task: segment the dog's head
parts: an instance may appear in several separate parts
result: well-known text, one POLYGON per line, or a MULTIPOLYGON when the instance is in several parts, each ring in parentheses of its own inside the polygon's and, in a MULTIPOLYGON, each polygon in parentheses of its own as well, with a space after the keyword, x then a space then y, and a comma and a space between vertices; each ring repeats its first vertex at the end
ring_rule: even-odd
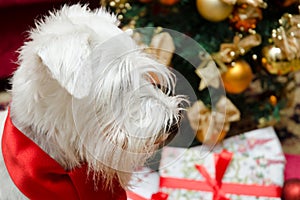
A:
POLYGON ((157 148, 165 142, 173 128, 178 125, 180 119, 181 105, 185 98, 173 94, 175 83, 175 77, 167 67, 160 64, 144 53, 133 41, 128 34, 117 28, 118 23, 115 17, 101 9, 91 12, 86 6, 76 5, 70 7, 66 6, 59 11, 52 13, 42 21, 37 23, 37 27, 31 31, 29 41, 20 49, 20 66, 13 78, 13 88, 12 115, 18 126, 22 129, 54 158, 66 168, 70 169, 86 162, 94 172, 100 172, 108 183, 114 178, 118 178, 122 185, 126 185, 130 174, 135 167, 142 165, 157 148))

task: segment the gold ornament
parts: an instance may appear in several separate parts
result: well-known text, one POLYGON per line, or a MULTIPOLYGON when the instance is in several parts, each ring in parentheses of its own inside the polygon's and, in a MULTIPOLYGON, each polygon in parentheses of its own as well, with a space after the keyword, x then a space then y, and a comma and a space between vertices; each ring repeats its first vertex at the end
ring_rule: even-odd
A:
POLYGON ((228 70, 221 75, 225 89, 228 93, 238 94, 242 92, 247 89, 251 82, 253 77, 252 71, 250 66, 246 61, 242 60, 238 60, 233 62, 228 66, 228 70))
POLYGON ((171 62, 173 55, 175 51, 175 46, 174 41, 171 35, 167 32, 161 32, 163 31, 161 27, 156 27, 156 32, 152 38, 149 46, 143 43, 143 35, 137 32, 132 33, 132 37, 137 44, 144 49, 144 51, 152 56, 160 63, 167 66, 171 66, 171 62))
POLYGON ((262 52, 263 56, 262 61, 262 65, 272 74, 283 75, 300 69, 300 15, 293 15, 286 13, 281 17, 279 21, 280 27, 272 31, 272 41, 275 45, 270 45, 263 48, 262 52))
POLYGON ((285 56, 282 51, 281 48, 275 47, 274 45, 270 45, 263 48, 262 53, 263 56, 261 62, 262 60, 262 66, 266 68, 269 73, 279 75, 284 75, 290 72, 296 71, 300 69, 300 59, 294 59, 290 61, 286 60, 285 56))
POLYGON ((197 7, 198 11, 202 17, 208 20, 213 22, 217 22, 225 20, 231 13, 233 9, 234 5, 229 4, 225 3, 221 0, 197 0, 197 7))
POLYGON ((170 66, 173 55, 175 51, 175 45, 172 37, 169 33, 165 32, 161 32, 153 36, 150 45, 149 53, 155 56, 160 63, 167 66, 170 66))
POLYGON ((214 61, 209 55, 210 54, 200 55, 201 60, 201 64, 199 65, 195 71, 195 73, 199 76, 201 80, 199 85, 199 89, 200 91, 204 89, 208 86, 211 86, 215 88, 218 88, 220 84, 220 78, 219 80, 220 74, 220 72, 216 65, 214 61))
MULTIPOLYGON (((199 90, 205 89, 208 85, 217 88, 219 87, 219 80, 220 74, 227 72, 228 68, 228 63, 236 64, 232 61, 237 59, 240 55, 244 55, 246 53, 252 48, 261 44, 261 35, 254 33, 244 37, 237 35, 233 38, 233 43, 225 43, 221 44, 219 52, 215 53, 210 56, 205 57, 199 56, 202 62, 198 67, 195 72, 202 79, 199 86, 199 90), (217 64, 220 70, 216 70, 215 62, 217 64)), ((228 91, 233 91, 229 85, 228 87, 228 91)), ((238 70, 233 70, 232 72, 228 72, 229 74, 231 73, 238 70)), ((254 57, 257 55, 253 55, 253 59, 254 57)), ((223 76, 228 76, 224 74, 223 76)), ((250 69, 251 75, 252 73, 250 69)), ((225 88, 227 87, 228 83, 225 88)), ((235 93, 237 92, 232 92, 235 93)))
POLYGON ((252 34, 245 37, 241 37, 237 35, 233 38, 233 43, 224 43, 220 45, 220 49, 217 56, 218 56, 221 61, 225 63, 230 63, 234 60, 238 58, 240 55, 244 55, 246 53, 251 49, 261 44, 261 36, 258 34, 252 34))
MULTIPOLYGON (((175 45, 172 36, 167 32, 163 32, 163 30, 161 27, 157 27, 154 35, 152 38, 149 46, 143 43, 143 37, 144 37, 141 33, 135 32, 132 35, 132 37, 137 44, 145 50, 143 51, 150 55, 160 63, 166 66, 172 67, 171 66, 171 62, 173 55, 175 51, 175 45)), ((149 72, 151 78, 151 82, 156 83, 160 83, 159 77, 153 72, 149 72)))
POLYGON ((264 2, 264 0, 222 0, 223 2, 234 5, 238 5, 245 4, 255 7, 265 8, 267 7, 267 3, 264 2))
POLYGON ((215 109, 211 110, 205 106, 203 102, 199 100, 193 104, 193 106, 188 109, 187 115, 192 129, 195 131, 196 137, 200 142, 207 144, 215 144, 223 140, 230 128, 230 123, 236 121, 240 120, 240 112, 230 100, 224 96, 222 96, 217 103, 215 109))
MULTIPOLYGON (((173 56, 174 50, 175 52, 175 47, 174 42, 172 37, 169 33, 165 32, 161 32, 153 36, 153 37, 150 44, 150 48, 147 48, 145 49, 147 53, 148 53, 156 58, 158 62, 166 66, 170 66, 171 64, 171 60, 173 56)), ((160 83, 159 79, 155 73, 150 73, 155 83, 160 83)))
POLYGON ((249 32, 249 30, 253 30, 256 29, 256 26, 259 21, 263 18, 262 13, 262 9, 258 7, 256 7, 246 4, 242 4, 240 5, 235 7, 235 8, 229 18, 231 26, 232 26, 237 30, 243 32, 249 32))

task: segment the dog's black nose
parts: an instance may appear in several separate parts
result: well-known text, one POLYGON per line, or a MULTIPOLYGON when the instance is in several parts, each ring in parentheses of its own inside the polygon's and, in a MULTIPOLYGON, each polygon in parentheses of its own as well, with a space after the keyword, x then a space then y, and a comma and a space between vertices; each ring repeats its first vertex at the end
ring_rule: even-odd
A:
POLYGON ((167 127, 166 131, 163 131, 161 136, 156 143, 159 144, 159 148, 163 148, 161 147, 168 145, 172 141, 179 131, 179 128, 181 123, 182 115, 182 111, 180 111, 179 116, 178 115, 177 119, 174 119, 171 121, 175 123, 169 123, 167 126, 167 127))

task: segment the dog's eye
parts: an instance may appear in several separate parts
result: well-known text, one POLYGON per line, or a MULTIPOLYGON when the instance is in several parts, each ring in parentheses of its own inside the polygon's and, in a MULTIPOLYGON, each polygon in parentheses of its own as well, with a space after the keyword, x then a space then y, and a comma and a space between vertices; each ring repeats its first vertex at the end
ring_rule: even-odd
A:
POLYGON ((162 86, 163 85, 157 84, 153 84, 154 87, 159 89, 164 93, 169 96, 174 96, 174 94, 172 90, 170 88, 162 86))

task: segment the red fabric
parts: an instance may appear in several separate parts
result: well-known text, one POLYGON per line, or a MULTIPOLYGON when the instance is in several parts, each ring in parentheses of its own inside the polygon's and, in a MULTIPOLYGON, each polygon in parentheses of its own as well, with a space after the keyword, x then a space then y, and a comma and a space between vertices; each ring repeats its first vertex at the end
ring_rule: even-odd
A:
POLYGON ((160 177, 160 187, 164 187, 176 189, 183 189, 201 191, 206 191, 213 192, 214 196, 213 195, 213 200, 229 200, 224 194, 229 194, 244 195, 260 197, 281 197, 281 189, 279 186, 271 185, 267 186, 261 185, 248 185, 240 184, 222 183, 222 179, 225 172, 229 164, 232 157, 232 153, 224 151, 220 154, 215 156, 215 163, 216 179, 211 178, 209 174, 204 167, 200 165, 196 165, 197 170, 202 174, 205 179, 204 181, 195 180, 178 178, 168 177, 160 177))
POLYGON ((284 170, 285 180, 293 179, 291 178, 296 178, 300 179, 300 172, 299 168, 300 164, 300 155, 286 154, 285 155, 286 161, 285 172, 284 170))
POLYGON ((7 78, 13 74, 17 67, 16 61, 18 56, 17 51, 23 44, 23 43, 28 36, 27 32, 30 28, 34 26, 34 21, 38 16, 46 14, 48 10, 53 8, 54 4, 46 4, 48 3, 40 4, 26 4, 24 3, 28 1, 23 1, 24 5, 19 4, 13 4, 14 1, 5 0, 1 0, 0 9, 0 71, 0 78, 7 78), (7 7, 6 8, 6 3, 14 6, 7 7))
POLYGON ((74 200, 92 200, 96 199, 107 200, 127 200, 126 193, 117 183, 115 183, 115 187, 113 192, 102 189, 101 180, 97 186, 99 190, 94 190, 94 182, 91 175, 87 175, 87 168, 85 164, 81 168, 77 168, 72 171, 65 171, 59 164, 16 128, 8 115, 5 125, 2 140, 2 151, 5 163, 9 173, 13 181, 23 194, 32 200, 54 200, 52 199, 61 200, 69 199, 74 200))

